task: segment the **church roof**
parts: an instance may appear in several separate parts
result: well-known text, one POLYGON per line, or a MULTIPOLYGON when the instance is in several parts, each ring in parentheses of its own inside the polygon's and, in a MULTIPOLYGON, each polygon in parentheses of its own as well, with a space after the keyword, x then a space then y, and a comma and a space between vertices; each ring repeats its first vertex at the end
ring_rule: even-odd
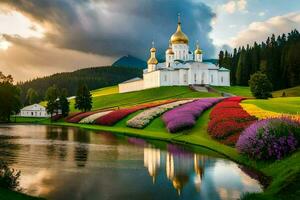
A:
POLYGON ((231 71, 229 69, 222 67, 218 70, 221 71, 231 71))

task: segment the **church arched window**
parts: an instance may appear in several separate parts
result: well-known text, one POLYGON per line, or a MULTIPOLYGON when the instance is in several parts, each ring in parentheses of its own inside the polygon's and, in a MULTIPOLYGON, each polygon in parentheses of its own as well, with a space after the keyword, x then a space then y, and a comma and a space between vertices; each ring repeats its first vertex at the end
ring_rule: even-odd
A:
POLYGON ((221 76, 221 81, 223 84, 223 76, 221 76))

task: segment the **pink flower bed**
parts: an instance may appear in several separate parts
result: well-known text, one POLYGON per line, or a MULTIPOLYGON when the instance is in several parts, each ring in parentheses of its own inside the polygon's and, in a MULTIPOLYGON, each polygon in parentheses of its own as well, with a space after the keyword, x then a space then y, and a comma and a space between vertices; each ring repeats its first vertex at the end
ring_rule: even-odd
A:
POLYGON ((197 100, 196 101, 182 105, 182 106, 178 107, 167 112, 163 115, 162 119, 166 125, 167 128, 169 132, 174 133, 184 129, 193 127, 195 125, 196 121, 196 120, 202 113, 204 111, 212 106, 216 103, 222 100, 221 98, 207 98, 203 99, 197 100))
POLYGON ((154 102, 140 105, 128 108, 127 108, 116 110, 110 113, 95 120, 94 123, 97 124, 101 125, 112 126, 122 119, 131 114, 139 110, 145 109, 161 105, 172 102, 177 101, 175 100, 165 100, 167 101, 158 102, 154 102))

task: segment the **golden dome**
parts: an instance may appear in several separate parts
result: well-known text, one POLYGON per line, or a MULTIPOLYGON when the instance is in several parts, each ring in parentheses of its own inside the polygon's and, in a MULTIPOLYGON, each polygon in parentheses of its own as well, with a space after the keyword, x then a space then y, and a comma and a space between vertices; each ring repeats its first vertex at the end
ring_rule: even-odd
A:
POLYGON ((181 28, 181 24, 182 23, 178 22, 177 30, 176 31, 171 37, 171 43, 174 44, 188 44, 189 40, 187 36, 182 32, 181 28))
POLYGON ((199 43, 197 40, 196 49, 194 52, 195 56, 197 54, 202 54, 202 51, 199 47, 199 43))
POLYGON ((150 57, 148 61, 147 60, 147 64, 158 64, 158 60, 154 57, 150 57))
POLYGON ((173 55, 174 53, 171 47, 170 47, 166 50, 166 54, 170 54, 173 55))
POLYGON ((202 51, 198 48, 193 52, 196 54, 202 54, 202 51))
POLYGON ((150 52, 156 52, 156 48, 152 47, 150 50, 150 52))

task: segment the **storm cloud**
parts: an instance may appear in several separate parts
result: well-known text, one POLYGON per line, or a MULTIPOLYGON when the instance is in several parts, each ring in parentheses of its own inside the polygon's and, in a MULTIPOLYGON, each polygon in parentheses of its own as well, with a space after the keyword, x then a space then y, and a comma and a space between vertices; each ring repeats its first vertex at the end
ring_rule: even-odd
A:
POLYGON ((214 47, 211 40, 208 35, 211 30, 211 20, 215 15, 209 7, 202 3, 189 0, 126 0, 50 0, 5 0, 1 3, 8 5, 34 20, 44 24, 50 24, 50 28, 46 33, 46 39, 58 47, 70 49, 108 56, 118 56, 126 54, 131 54, 145 59, 148 55, 148 50, 152 40, 154 40, 158 49, 162 51, 166 49, 171 34, 176 30, 177 14, 180 12, 182 16, 183 29, 190 38, 190 45, 192 49, 196 40, 200 40, 200 45, 204 49, 206 57, 211 57, 214 53, 214 47))

